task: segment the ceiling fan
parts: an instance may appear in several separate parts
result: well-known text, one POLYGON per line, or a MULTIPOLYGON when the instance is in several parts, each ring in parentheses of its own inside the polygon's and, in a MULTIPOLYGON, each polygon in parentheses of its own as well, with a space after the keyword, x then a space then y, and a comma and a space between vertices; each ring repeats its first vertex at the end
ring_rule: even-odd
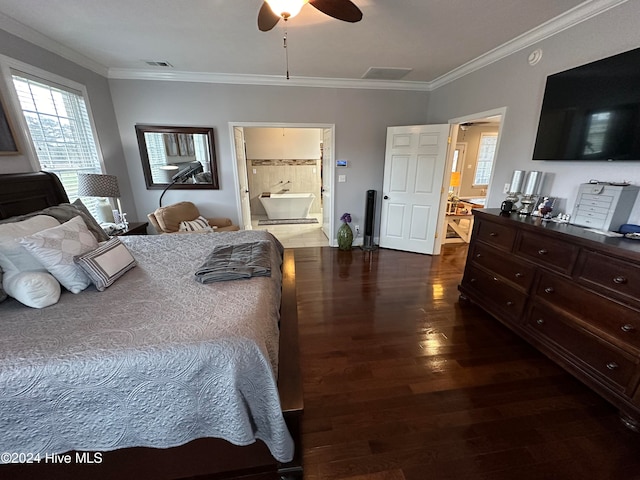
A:
POLYGON ((495 124, 495 122, 487 121, 473 121, 469 122, 465 122, 459 125, 460 127, 463 131, 469 128, 469 127, 482 125, 495 124))
POLYGON ((259 30, 265 32, 270 30, 277 24, 280 19, 288 20, 298 14, 303 6, 308 3, 323 13, 336 19, 352 23, 360 21, 363 15, 359 8, 350 0, 265 0, 259 11, 257 23, 259 30))

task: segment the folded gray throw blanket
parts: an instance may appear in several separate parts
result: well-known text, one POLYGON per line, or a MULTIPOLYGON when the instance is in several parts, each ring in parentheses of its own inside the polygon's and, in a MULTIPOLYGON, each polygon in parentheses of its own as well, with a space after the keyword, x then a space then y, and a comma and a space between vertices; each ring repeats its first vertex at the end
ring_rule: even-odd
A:
POLYGON ((195 279, 199 282, 204 284, 221 281, 243 279, 255 276, 271 276, 271 270, 269 241, 258 241, 258 242, 216 246, 204 263, 195 273, 195 279))

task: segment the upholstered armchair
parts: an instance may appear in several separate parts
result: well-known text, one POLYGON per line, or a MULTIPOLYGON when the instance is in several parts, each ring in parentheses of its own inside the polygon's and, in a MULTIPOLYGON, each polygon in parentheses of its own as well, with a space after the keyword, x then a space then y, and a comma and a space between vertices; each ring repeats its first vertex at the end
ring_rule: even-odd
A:
MULTIPOLYGON (((199 218, 201 215, 197 207, 192 202, 184 201, 171 205, 156 209, 155 212, 148 214, 148 219, 158 233, 184 233, 179 231, 181 222, 186 221, 191 222, 199 218)), ((224 217, 206 218, 209 226, 213 227, 216 232, 240 230, 237 225, 233 225, 231 219, 224 217)))

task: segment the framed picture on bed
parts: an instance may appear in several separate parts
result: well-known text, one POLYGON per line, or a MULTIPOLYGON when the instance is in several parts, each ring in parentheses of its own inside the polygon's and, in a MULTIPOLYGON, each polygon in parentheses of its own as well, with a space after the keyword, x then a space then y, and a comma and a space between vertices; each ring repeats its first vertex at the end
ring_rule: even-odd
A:
POLYGON ((11 122, 6 112, 2 98, 0 96, 0 155, 14 155, 20 153, 15 137, 11 122))

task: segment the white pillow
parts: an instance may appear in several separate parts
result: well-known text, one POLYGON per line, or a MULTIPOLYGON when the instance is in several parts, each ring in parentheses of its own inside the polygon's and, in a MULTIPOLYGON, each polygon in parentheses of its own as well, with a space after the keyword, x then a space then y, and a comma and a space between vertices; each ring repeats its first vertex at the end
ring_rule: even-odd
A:
POLYGON ((201 216, 191 221, 184 221, 180 222, 178 231, 183 232, 212 232, 213 229, 205 218, 201 216))
POLYGON ((118 237, 114 237, 100 245, 97 249, 75 258, 76 262, 86 273, 91 279, 98 291, 103 291, 129 270, 136 266, 137 262, 127 248, 118 237))
POLYGON ((85 289, 90 283, 90 279, 74 261, 74 257, 95 249, 98 245, 96 238, 89 230, 81 216, 77 216, 58 226, 41 231, 29 236, 23 237, 20 242, 34 257, 38 259, 55 278, 67 289, 75 294, 85 289))
POLYGON ((25 249, 19 244, 19 239, 25 236, 33 234, 46 229, 60 225, 60 224, 54 217, 43 215, 38 215, 22 221, 10 223, 0 224, 0 267, 3 270, 5 277, 17 273, 24 271, 37 271, 46 272, 45 267, 25 249))
POLYGON ((25 305, 34 308, 43 308, 58 302, 61 292, 61 287, 57 280, 50 274, 46 272, 28 272, 20 272, 4 277, 3 282, 3 287, 7 293, 9 295, 25 305))

